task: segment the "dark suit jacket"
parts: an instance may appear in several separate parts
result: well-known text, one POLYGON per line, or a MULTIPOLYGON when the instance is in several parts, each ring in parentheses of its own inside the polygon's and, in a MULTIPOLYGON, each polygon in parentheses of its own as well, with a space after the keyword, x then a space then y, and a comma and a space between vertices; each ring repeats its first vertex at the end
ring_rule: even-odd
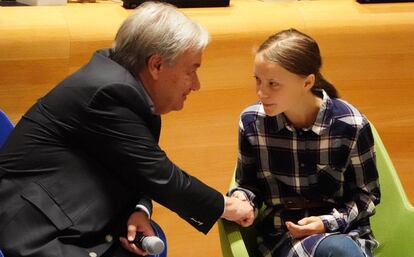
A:
POLYGON ((174 165, 159 146, 160 117, 152 114, 144 88, 127 70, 109 58, 109 49, 96 52, 88 64, 62 82, 33 106, 21 119, 0 152, 0 247, 7 257, 20 256, 68 257, 87 256, 91 251, 100 256, 117 240, 119 235, 125 235, 126 221, 138 202, 151 209, 150 198, 172 210, 201 232, 207 233, 222 213, 224 204, 222 195, 174 165))

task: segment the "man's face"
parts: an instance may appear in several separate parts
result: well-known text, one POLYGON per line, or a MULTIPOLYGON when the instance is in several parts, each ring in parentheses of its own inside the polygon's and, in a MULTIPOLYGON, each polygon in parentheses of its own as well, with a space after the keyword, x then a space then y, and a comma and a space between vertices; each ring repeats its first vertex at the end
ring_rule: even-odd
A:
POLYGON ((184 102, 191 91, 195 91, 200 89, 200 83, 197 74, 197 69, 201 66, 202 51, 195 51, 187 50, 177 58, 175 63, 171 65, 164 61, 160 70, 158 79, 156 82, 156 89, 155 96, 153 100, 157 114, 164 114, 173 111, 181 110, 184 106, 184 102))

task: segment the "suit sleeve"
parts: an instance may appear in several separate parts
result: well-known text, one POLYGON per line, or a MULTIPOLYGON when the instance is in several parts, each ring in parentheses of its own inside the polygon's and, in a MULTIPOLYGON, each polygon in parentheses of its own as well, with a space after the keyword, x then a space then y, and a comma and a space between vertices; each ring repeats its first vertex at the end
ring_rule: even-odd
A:
POLYGON ((153 207, 151 199, 144 195, 140 195, 138 202, 135 207, 135 211, 140 210, 145 212, 150 219, 152 215, 152 211, 153 207))
POLYGON ((199 231, 207 233, 223 213, 224 199, 220 193, 185 172, 171 162, 165 153, 159 146, 149 128, 148 121, 144 121, 145 110, 141 112, 138 105, 130 101, 132 95, 136 95, 135 101, 139 101, 139 95, 130 87, 123 85, 115 85, 110 87, 106 87, 97 93, 87 108, 88 115, 85 121, 86 137, 93 146, 92 148, 109 169, 119 173, 119 177, 125 182, 136 188, 152 199, 175 212, 199 231))

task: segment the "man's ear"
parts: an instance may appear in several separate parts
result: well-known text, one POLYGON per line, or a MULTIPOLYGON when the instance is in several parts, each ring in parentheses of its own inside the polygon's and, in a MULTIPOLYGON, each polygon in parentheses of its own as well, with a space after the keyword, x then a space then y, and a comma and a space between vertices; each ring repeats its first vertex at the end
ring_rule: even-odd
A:
POLYGON ((158 80, 160 74, 161 68, 162 70, 163 61, 162 57, 158 54, 154 54, 150 56, 147 62, 147 67, 150 74, 154 80, 158 80))
POLYGON ((304 86, 304 88, 307 90, 311 90, 315 83, 315 75, 313 74, 308 75, 305 79, 304 86))

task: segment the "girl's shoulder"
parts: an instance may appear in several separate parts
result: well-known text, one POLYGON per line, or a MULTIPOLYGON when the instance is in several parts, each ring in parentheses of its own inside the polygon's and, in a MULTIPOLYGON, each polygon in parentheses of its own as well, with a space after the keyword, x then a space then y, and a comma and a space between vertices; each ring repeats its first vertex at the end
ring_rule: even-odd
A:
POLYGON ((361 112, 354 106, 348 102, 342 99, 337 98, 339 99, 331 99, 331 112, 333 122, 341 122, 346 124, 357 128, 361 128, 365 126, 369 122, 366 116, 361 112))
POLYGON ((260 102, 257 102, 247 107, 241 112, 240 117, 240 124, 242 127, 246 127, 252 123, 254 123, 258 118, 259 117, 265 117, 265 114, 262 107, 260 102))

